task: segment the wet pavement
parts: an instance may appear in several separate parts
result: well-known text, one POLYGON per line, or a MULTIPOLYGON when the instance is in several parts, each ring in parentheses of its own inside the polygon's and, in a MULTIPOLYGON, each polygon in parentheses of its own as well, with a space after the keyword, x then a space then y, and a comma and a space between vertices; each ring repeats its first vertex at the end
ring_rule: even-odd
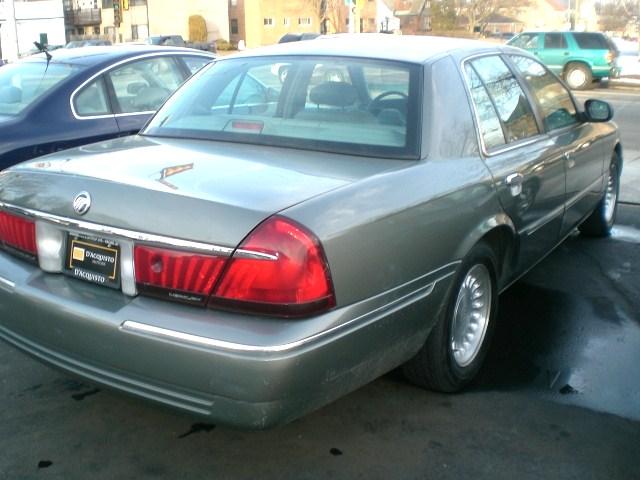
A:
POLYGON ((530 391, 549 399, 640 420, 640 375, 638 371, 640 354, 640 206, 622 205, 619 210, 618 224, 609 239, 590 239, 576 234, 568 239, 540 265, 502 295, 500 305, 499 326, 486 367, 476 388, 481 389, 530 391))
POLYGON ((639 479, 637 459, 640 455, 640 375, 636 372, 640 353, 640 285, 638 279, 640 264, 640 206, 621 206, 618 224, 611 239, 592 239, 574 235, 501 297, 498 330, 486 365, 472 389, 459 395, 436 394, 411 386, 396 371, 289 425, 266 432, 237 432, 80 382, 46 367, 0 342, 0 479, 150 478, 283 479, 506 479, 639 479))

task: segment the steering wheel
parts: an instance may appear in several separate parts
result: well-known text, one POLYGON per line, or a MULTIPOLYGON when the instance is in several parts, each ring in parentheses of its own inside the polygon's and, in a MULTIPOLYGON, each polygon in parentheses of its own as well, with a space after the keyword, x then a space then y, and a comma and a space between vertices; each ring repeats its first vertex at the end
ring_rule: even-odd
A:
POLYGON ((395 95, 400 97, 407 102, 408 96, 404 93, 400 91, 388 91, 380 94, 373 99, 371 101, 369 105, 369 111, 375 114, 379 112, 382 108, 381 104, 380 106, 381 101, 387 97, 395 95))

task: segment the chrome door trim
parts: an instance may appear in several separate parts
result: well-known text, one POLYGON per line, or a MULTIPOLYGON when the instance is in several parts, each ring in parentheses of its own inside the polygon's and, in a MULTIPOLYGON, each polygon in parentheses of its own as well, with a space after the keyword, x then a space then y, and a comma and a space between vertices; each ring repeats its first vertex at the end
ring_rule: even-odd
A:
POLYGON ((589 193, 593 189, 602 182, 602 179, 598 179, 586 188, 572 197, 561 205, 543 217, 529 225, 522 230, 523 233, 529 236, 533 234, 560 215, 571 208, 589 193))
POLYGON ((602 178, 599 178, 587 187, 570 198, 572 199, 567 200, 565 204, 567 210, 571 208, 583 198, 592 190, 596 188, 598 184, 602 184, 602 178))
POLYGON ((104 68, 90 77, 77 87, 72 93, 69 101, 72 114, 76 120, 89 120, 110 118, 114 118, 155 113, 156 110, 140 112, 117 113, 102 115, 81 116, 75 111, 74 100, 76 95, 88 84, 101 75, 121 65, 138 60, 146 58, 150 58, 160 56, 171 56, 175 55, 182 56, 198 56, 214 60, 216 56, 207 55, 200 52, 195 52, 165 51, 160 52, 148 52, 121 60, 104 68))
POLYGON ((564 214, 565 210, 565 205, 564 203, 558 207, 536 221, 524 228, 522 232, 528 236, 532 235, 559 216, 564 214))

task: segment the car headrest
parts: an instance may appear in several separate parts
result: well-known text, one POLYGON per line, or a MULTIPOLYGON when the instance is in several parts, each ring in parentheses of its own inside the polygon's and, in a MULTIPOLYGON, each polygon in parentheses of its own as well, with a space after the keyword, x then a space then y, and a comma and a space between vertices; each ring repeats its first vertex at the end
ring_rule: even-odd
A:
POLYGON ((9 104, 16 103, 20 103, 22 99, 22 91, 20 88, 13 86, 4 86, 0 88, 0 103, 5 103, 9 104))
POLYGON ((310 91, 309 98, 312 103, 340 107, 344 107, 352 105, 357 101, 357 91, 350 83, 330 81, 319 84, 310 91))

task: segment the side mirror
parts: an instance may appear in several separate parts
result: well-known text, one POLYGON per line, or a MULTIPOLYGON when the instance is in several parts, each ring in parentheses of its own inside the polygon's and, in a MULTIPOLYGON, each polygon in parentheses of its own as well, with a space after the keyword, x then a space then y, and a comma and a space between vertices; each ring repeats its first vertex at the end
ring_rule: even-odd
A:
POLYGON ((604 101, 594 99, 590 99, 585 102, 585 116, 587 121, 592 122, 605 122, 611 120, 613 116, 613 109, 610 104, 604 101))

